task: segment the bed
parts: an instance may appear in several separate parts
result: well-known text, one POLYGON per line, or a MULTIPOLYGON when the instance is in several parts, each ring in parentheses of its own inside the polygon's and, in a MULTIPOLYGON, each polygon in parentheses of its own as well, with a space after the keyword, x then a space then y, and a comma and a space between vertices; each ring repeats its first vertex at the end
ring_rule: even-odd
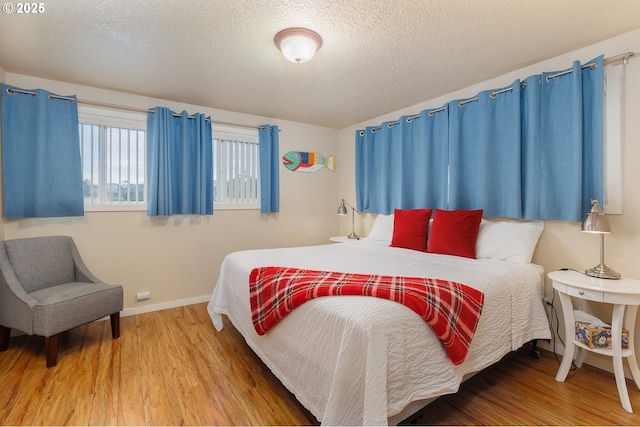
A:
POLYGON ((426 252, 390 246, 394 215, 379 215, 368 238, 352 242, 293 248, 247 250, 230 254, 224 260, 208 308, 214 326, 219 331, 223 329, 222 315, 227 316, 253 350, 276 376, 323 425, 375 425, 396 424, 439 396, 456 392, 464 379, 494 363, 531 340, 550 338, 549 326, 542 303, 543 268, 529 262, 543 226, 540 222, 528 223, 482 220, 477 238, 477 259, 426 252), (258 335, 252 321, 248 282, 251 269, 262 266, 282 266, 309 269, 385 275, 440 278, 466 284, 484 293, 484 306, 465 360, 457 365, 452 364, 438 338, 418 314, 403 305, 384 299, 361 296, 326 297, 314 299, 298 307, 264 335, 258 335))

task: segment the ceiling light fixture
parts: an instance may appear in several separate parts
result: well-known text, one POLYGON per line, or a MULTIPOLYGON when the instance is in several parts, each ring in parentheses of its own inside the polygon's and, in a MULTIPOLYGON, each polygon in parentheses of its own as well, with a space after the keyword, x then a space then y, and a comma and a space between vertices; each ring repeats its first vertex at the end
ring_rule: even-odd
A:
POLYGON ((311 30, 304 28, 295 27, 285 29, 277 33, 274 39, 274 43, 282 53, 285 58, 290 61, 296 63, 303 63, 309 61, 322 46, 322 39, 319 34, 311 30))

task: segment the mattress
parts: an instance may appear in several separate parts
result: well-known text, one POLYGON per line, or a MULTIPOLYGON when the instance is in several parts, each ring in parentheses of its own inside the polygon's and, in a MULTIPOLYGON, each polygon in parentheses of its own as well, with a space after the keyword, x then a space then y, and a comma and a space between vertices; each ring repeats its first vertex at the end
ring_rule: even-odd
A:
POLYGON ((498 361, 505 355, 533 339, 550 339, 550 331, 542 303, 542 268, 533 264, 519 264, 489 259, 470 259, 390 247, 379 242, 363 240, 345 243, 304 247, 242 251, 228 255, 222 263, 219 277, 207 309, 218 332, 223 328, 222 315, 226 315, 256 353, 276 376, 323 425, 385 425, 419 402, 456 392, 465 377, 498 361), (249 273, 257 266, 283 266, 310 269, 373 274, 436 278, 454 281, 476 288, 485 294, 484 307, 465 361, 457 366, 451 363, 443 347, 429 326, 412 310, 393 301, 363 296, 334 296, 315 299, 297 308, 264 336, 257 335, 252 323, 249 299, 249 273))

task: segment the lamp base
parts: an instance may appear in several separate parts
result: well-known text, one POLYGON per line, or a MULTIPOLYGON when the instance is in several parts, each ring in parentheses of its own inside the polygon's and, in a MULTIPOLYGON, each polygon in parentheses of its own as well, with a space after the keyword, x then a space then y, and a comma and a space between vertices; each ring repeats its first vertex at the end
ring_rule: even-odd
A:
POLYGON ((620 273, 618 273, 611 269, 605 264, 599 264, 599 265, 590 269, 585 271, 585 274, 594 277, 605 279, 620 279, 621 277, 620 273))
POLYGON ((350 233, 347 237, 349 239, 359 240, 361 238, 354 232, 350 233))

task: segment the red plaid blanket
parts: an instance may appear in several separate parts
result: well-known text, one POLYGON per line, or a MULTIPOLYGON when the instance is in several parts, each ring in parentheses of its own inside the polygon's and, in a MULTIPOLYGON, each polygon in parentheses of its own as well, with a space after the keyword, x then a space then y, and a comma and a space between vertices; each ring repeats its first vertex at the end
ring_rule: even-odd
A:
POLYGON ((295 308, 314 298, 332 295, 361 295, 389 299, 403 304, 421 316, 432 328, 444 346, 451 361, 456 365, 464 362, 472 337, 475 332, 484 301, 484 293, 459 283, 438 279, 402 277, 332 272, 280 267, 260 267, 252 270, 250 276, 250 299, 253 323, 258 334, 263 335, 295 308))

